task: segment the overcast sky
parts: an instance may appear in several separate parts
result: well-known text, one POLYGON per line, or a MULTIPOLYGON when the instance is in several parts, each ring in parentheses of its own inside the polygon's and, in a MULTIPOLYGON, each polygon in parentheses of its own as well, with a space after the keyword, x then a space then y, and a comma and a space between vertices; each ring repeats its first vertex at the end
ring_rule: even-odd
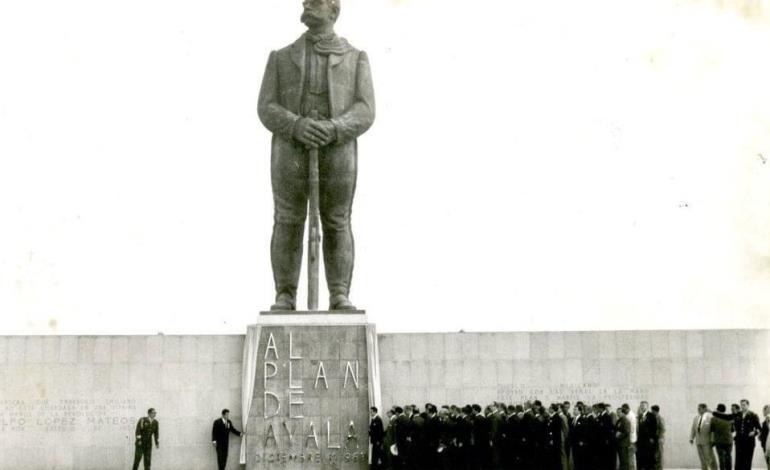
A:
MULTIPOLYGON (((559 330, 657 328, 770 327, 770 62, 770 2, 751 0, 585 0, 523 1, 501 0, 343 0, 337 32, 370 55, 378 114, 373 128, 359 139, 359 179, 353 210, 356 258, 351 298, 382 331, 559 330)), ((300 0, 68 0, 2 1, 0 14, 0 334, 242 333, 274 299, 269 249, 273 213, 269 175, 269 135, 256 116, 257 95, 268 53, 289 43, 302 33, 300 0)), ((322 284, 321 306, 329 304, 322 284)))

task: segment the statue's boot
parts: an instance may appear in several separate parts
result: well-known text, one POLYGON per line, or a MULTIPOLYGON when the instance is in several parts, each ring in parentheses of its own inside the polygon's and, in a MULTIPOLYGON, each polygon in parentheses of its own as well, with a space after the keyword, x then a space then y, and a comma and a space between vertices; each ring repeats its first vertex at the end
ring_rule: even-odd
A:
POLYGON ((346 295, 342 294, 335 294, 330 297, 330 305, 329 310, 358 310, 350 301, 346 295))
POLYGON ((276 301, 270 308, 271 311, 292 311, 296 309, 295 300, 291 295, 286 293, 282 293, 277 296, 276 301))

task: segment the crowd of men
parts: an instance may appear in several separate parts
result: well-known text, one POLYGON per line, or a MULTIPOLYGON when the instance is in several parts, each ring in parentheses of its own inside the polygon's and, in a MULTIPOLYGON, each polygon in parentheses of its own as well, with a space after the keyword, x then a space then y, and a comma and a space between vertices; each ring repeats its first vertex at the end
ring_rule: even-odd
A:
POLYGON ((495 402, 483 409, 477 404, 460 407, 454 405, 438 408, 429 402, 422 410, 415 405, 396 406, 386 412, 386 426, 376 408, 372 408, 370 435, 372 446, 372 468, 404 470, 421 469, 496 470, 501 469, 536 470, 629 470, 635 464, 637 470, 662 469, 665 424, 656 405, 650 407, 646 401, 641 402, 635 414, 627 403, 616 409, 605 403, 587 404, 578 401, 573 409, 569 402, 549 404, 546 408, 538 399, 513 406, 495 402))

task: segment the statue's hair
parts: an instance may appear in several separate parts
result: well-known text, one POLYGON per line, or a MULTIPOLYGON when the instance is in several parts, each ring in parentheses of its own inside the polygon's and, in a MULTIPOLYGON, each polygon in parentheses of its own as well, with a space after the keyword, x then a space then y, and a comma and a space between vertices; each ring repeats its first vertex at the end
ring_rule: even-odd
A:
POLYGON ((340 0, 328 0, 329 5, 332 7, 335 13, 335 20, 339 17, 340 11, 340 0))

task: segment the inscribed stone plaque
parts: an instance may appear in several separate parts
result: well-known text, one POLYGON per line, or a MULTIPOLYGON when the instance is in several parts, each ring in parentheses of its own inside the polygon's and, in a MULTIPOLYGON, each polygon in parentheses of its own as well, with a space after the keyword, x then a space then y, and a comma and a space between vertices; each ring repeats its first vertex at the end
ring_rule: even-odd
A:
POLYGON ((362 325, 337 325, 333 326, 299 325, 285 326, 262 326, 257 355, 255 392, 250 417, 250 430, 247 460, 247 469, 366 469, 368 457, 368 425, 369 393, 366 336, 366 327, 362 325))

